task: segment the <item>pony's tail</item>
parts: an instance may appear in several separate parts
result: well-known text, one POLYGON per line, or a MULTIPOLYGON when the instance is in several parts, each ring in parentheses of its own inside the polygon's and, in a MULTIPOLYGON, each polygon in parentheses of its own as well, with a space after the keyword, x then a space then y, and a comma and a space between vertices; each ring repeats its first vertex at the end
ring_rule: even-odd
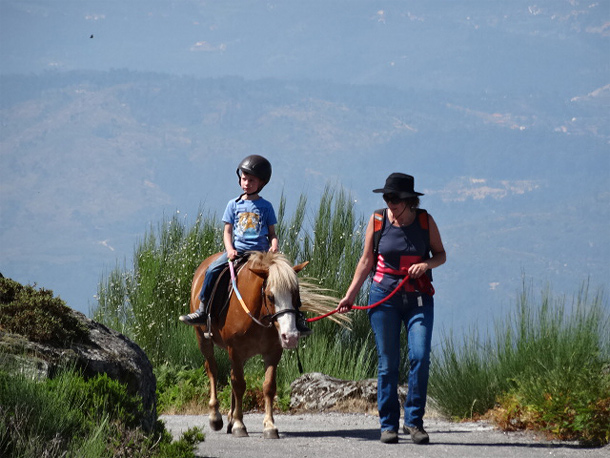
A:
MULTIPOLYGON (((335 309, 338 303, 337 297, 330 294, 336 291, 320 287, 314 283, 315 279, 305 279, 299 281, 299 287, 302 306, 300 311, 312 313, 316 315, 323 315, 335 309)), ((351 329, 351 318, 345 314, 336 313, 329 316, 329 319, 343 327, 351 329)))

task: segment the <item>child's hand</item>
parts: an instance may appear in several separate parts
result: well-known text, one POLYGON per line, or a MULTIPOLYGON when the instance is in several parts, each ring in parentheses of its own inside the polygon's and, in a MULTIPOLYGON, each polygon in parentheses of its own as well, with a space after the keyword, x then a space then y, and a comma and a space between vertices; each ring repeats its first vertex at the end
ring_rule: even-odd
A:
POLYGON ((238 257, 238 253, 237 250, 233 249, 227 251, 227 255, 229 259, 229 260, 233 261, 234 260, 238 257))

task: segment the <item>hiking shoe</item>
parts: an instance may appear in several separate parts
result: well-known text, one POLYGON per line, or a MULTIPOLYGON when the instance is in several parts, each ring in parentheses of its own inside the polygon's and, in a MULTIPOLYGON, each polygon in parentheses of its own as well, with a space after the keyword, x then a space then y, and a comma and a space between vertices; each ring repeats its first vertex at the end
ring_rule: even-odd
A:
POLYGON ((186 315, 179 316, 179 320, 186 324, 193 325, 191 326, 203 325, 207 324, 207 316, 204 312, 196 311, 186 315))
POLYGON ((406 435, 410 434, 412 439, 414 443, 419 444, 429 444, 429 436, 427 432, 421 427, 411 427, 404 424, 403 430, 406 435))
POLYGON ((397 443, 398 441, 398 435, 396 431, 389 430, 385 430, 381 432, 381 436, 380 441, 383 443, 390 444, 397 443))
POLYGON ((314 332, 307 325, 306 319, 305 318, 303 314, 299 313, 297 316, 296 323, 296 327, 300 334, 300 337, 303 338, 308 336, 312 334, 314 332))

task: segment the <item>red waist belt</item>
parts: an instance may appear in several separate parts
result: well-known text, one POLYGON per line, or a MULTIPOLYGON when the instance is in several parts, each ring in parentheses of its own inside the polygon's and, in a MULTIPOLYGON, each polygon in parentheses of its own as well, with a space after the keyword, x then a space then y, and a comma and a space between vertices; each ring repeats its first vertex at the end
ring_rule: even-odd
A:
MULTIPOLYGON (((416 291, 432 296, 435 294, 435 290, 432 284, 428 275, 425 273, 419 277, 414 279, 410 277, 409 283, 415 287, 416 291)), ((385 274, 390 274, 404 277, 408 275, 406 267, 405 269, 397 270, 386 267, 382 267, 377 269, 378 272, 385 274)))

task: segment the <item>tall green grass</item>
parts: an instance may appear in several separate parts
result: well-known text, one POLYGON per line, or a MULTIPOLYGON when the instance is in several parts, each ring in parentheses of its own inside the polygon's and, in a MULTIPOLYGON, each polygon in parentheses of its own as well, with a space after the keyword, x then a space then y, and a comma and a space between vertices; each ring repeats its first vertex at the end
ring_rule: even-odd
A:
POLYGON ((158 423, 153 431, 145 432, 139 427, 135 413, 141 401, 138 397, 129 396, 125 385, 109 378, 104 374, 85 381, 79 373, 73 370, 65 370, 53 379, 38 381, 21 374, 12 374, 0 370, 0 456, 26 458, 53 457, 78 457, 97 458, 117 456, 128 456, 144 458, 163 457, 187 458, 194 457, 193 445, 203 440, 203 436, 199 431, 195 437, 174 442, 162 424, 158 423))
POLYGON ((194 343, 193 331, 177 321, 177 316, 189 312, 190 288, 194 271, 207 256, 222 250, 222 230, 215 217, 205 217, 200 213, 194 223, 189 227, 184 219, 177 214, 163 220, 155 230, 152 226, 134 250, 132 266, 117 266, 100 281, 97 295, 98 305, 93 311, 93 318, 128 336, 142 347, 154 363, 158 364, 169 360, 174 364, 194 367, 200 364, 201 357, 194 343))
POLYGON ((610 442, 610 338, 608 332, 610 321, 602 292, 591 295, 586 283, 570 302, 564 297, 553 297, 549 290, 543 291, 537 299, 532 292, 532 287, 524 285, 514 311, 504 320, 495 322, 495 333, 482 337, 475 331, 468 335, 457 345, 451 333, 443 337, 440 351, 436 352, 433 362, 429 392, 437 407, 448 416, 458 418, 480 416, 495 408, 492 417, 506 428, 535 427, 563 439, 578 439, 584 442, 599 444, 610 442))

